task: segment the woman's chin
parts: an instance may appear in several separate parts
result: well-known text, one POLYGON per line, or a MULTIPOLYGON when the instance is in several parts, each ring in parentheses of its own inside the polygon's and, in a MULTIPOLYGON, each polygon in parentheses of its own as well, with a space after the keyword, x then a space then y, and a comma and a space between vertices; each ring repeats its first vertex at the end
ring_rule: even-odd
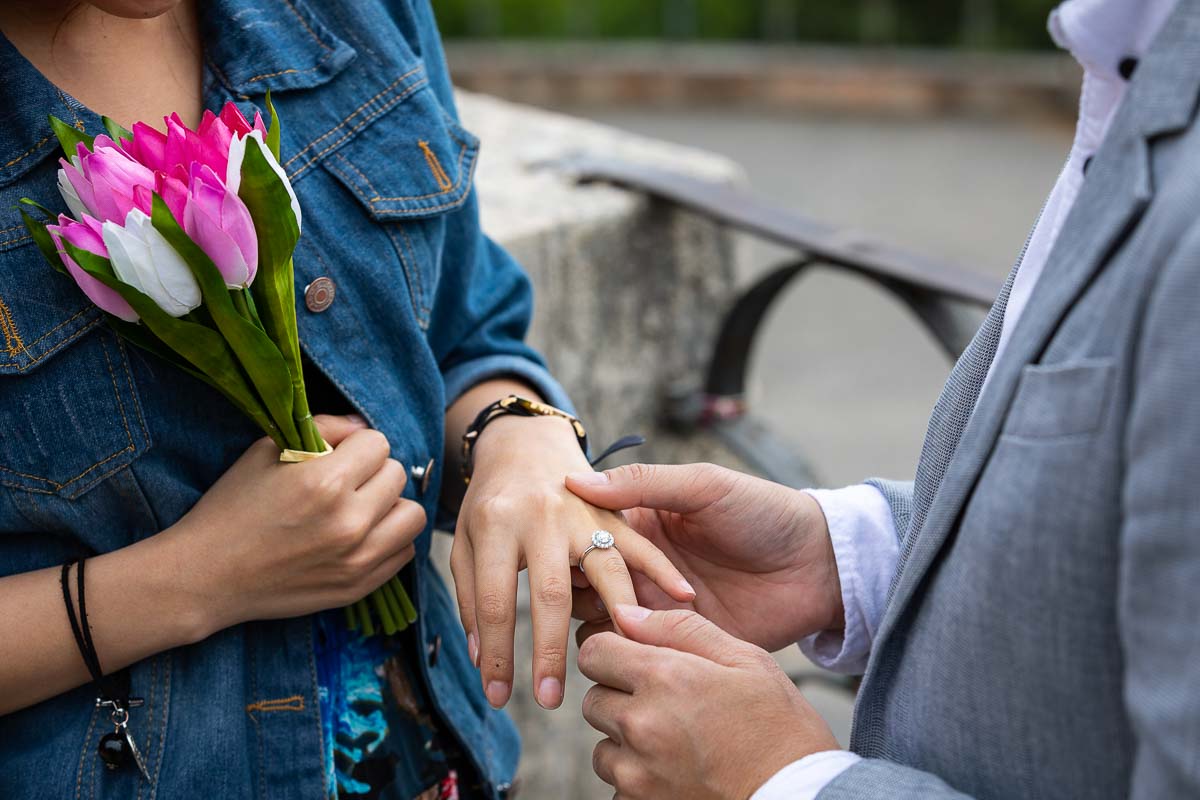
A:
POLYGON ((89 4, 109 14, 120 17, 132 19, 148 19, 160 16, 170 11, 180 4, 183 0, 88 0, 89 4))

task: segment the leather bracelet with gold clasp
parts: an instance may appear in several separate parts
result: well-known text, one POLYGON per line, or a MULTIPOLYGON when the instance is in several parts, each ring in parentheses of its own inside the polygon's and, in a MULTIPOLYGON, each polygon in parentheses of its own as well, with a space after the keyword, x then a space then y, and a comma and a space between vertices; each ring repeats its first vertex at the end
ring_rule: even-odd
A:
POLYGON ((473 471, 473 456, 475 444, 486 426, 499 417, 509 415, 528 417, 544 416, 561 418, 569 422, 585 455, 588 451, 588 436, 582 423, 574 416, 562 410, 549 405, 515 395, 509 395, 489 405, 480 412, 463 436, 461 468, 464 482, 469 485, 473 471))

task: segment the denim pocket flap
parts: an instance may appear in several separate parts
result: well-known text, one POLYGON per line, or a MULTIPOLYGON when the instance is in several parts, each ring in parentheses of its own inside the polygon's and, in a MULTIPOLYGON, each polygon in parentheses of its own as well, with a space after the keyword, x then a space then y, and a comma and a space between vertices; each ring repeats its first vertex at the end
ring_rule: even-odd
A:
POLYGON ((470 191, 479 148, 479 140, 459 125, 442 107, 431 89, 423 88, 385 115, 364 128, 350 141, 325 157, 322 163, 329 172, 360 200, 370 216, 379 221, 392 221, 435 216, 452 210, 464 204, 470 191))
POLYGON ((0 294, 0 330, 3 334, 0 362, 0 485, 36 493, 60 495, 72 500, 136 458, 150 443, 123 343, 107 329, 101 312, 65 277, 52 271, 32 245, 8 256, 19 269, 20 285, 0 294))
POLYGON ((1115 368, 1111 358, 1078 360, 1059 364, 1026 366, 1022 372, 1016 393, 1005 422, 1003 434, 1012 437, 1043 439, 1085 435, 1094 432, 1102 421, 1115 368))

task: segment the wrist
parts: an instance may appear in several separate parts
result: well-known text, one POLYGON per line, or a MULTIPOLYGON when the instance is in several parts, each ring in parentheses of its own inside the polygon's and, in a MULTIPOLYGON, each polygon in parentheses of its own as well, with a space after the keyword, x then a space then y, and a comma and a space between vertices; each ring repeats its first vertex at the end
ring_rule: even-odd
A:
POLYGON ((148 591, 163 615, 172 620, 172 636, 178 645, 194 644, 224 629, 245 621, 236 614, 236 604, 228 585, 218 585, 213 568, 220 560, 211 553, 204 553, 198 543, 206 538, 192 528, 187 516, 157 535, 144 540, 131 547, 145 549, 146 560, 154 566, 147 571, 148 591))
POLYGON ((831 533, 822 507, 812 495, 805 491, 792 490, 795 510, 793 516, 792 535, 797 544, 797 562, 803 565, 810 584, 818 588, 813 595, 823 603, 819 609, 815 609, 813 618, 817 624, 814 629, 801 632, 797 639, 818 631, 839 631, 845 629, 845 614, 841 583, 831 533))
POLYGON ((474 459, 476 472, 490 463, 508 460, 518 455, 525 457, 532 455, 531 465, 553 464, 556 471, 565 466, 567 471, 590 467, 572 424, 564 418, 555 416, 539 416, 525 417, 514 415, 506 415, 493 420, 481 434, 475 445, 474 459))

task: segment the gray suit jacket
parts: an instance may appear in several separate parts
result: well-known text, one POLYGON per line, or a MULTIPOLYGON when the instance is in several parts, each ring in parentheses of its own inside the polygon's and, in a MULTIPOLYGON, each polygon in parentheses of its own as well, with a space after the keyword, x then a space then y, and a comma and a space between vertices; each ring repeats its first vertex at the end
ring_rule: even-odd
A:
POLYGON ((901 563, 856 706, 852 748, 866 758, 824 789, 820 800, 859 798, 1200 798, 1200 125, 1195 125, 1200 86, 1200 0, 1182 0, 1137 73, 1019 324, 966 423, 961 362, 933 414, 916 485, 882 484, 902 532, 901 563))

